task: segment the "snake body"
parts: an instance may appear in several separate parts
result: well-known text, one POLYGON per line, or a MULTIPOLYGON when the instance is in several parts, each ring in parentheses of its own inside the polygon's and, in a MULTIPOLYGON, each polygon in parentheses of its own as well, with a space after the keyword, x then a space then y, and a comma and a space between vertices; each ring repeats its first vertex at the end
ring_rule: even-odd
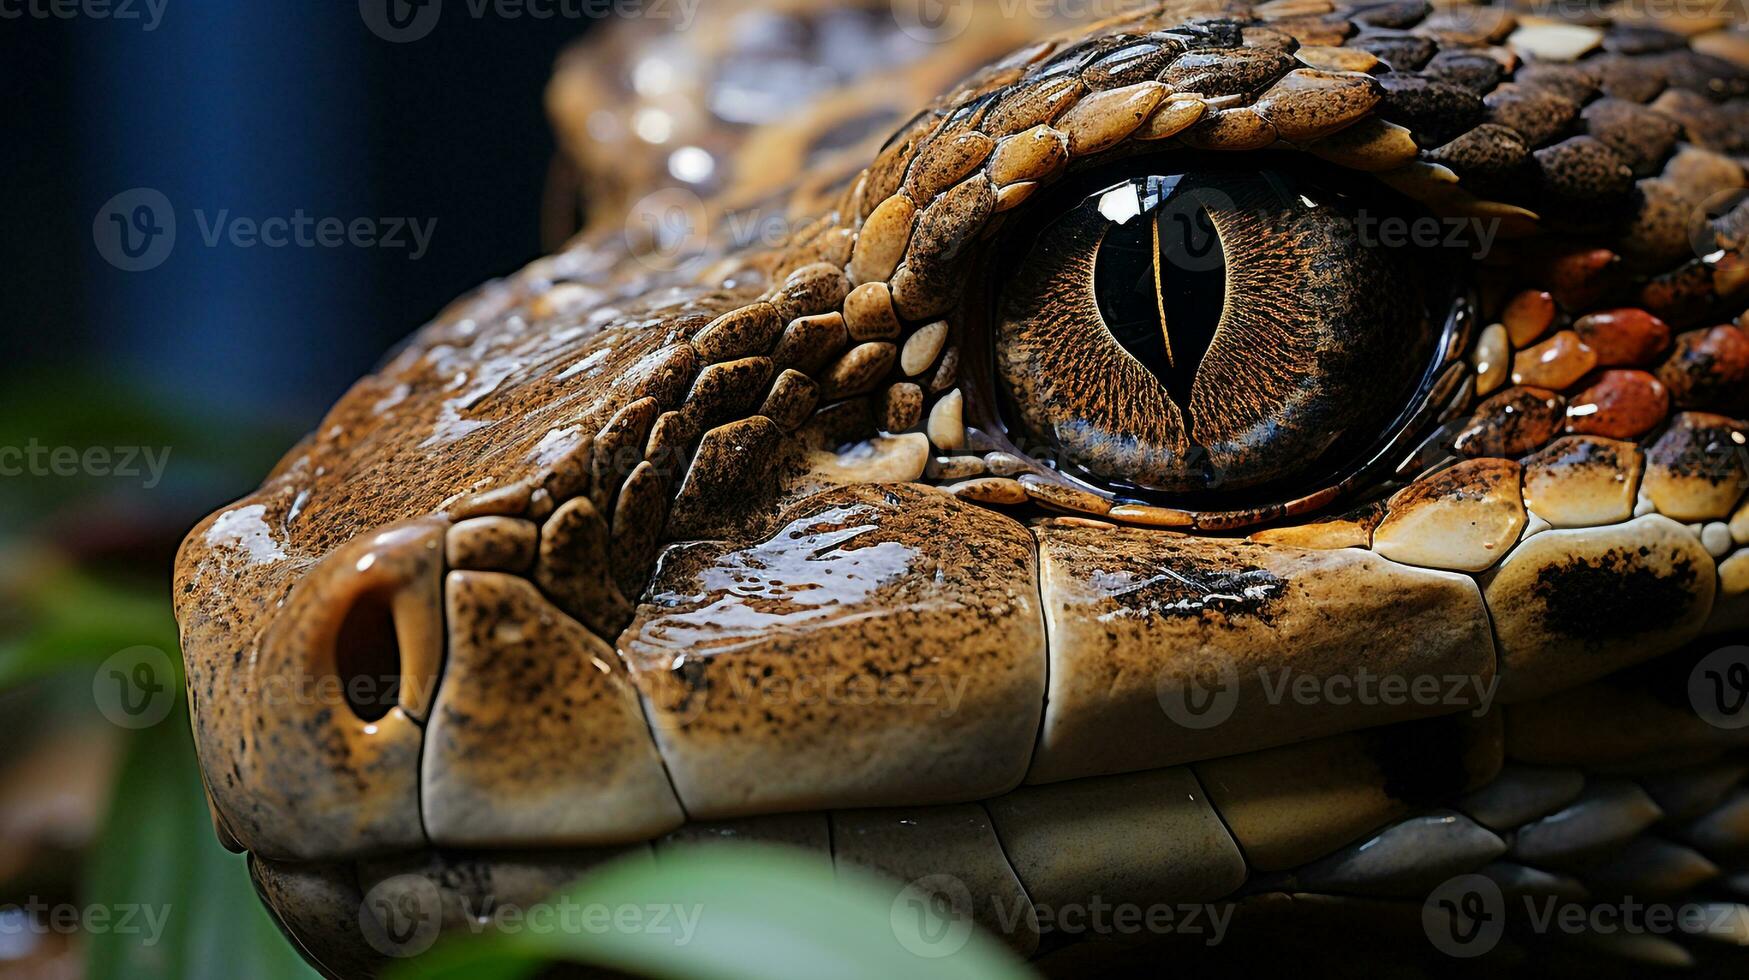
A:
MULTIPOLYGON (((1749 336, 1745 332, 1749 38, 1718 17, 1652 15, 1626 4, 1578 19, 1461 4, 1200 1, 1123 4, 1099 21, 980 18, 950 40, 849 71, 766 119, 696 121, 699 79, 746 76, 746 57, 705 24, 679 44, 640 24, 561 63, 549 101, 591 221, 557 253, 460 300, 348 393, 254 493, 195 527, 178 557, 176 595, 197 746, 219 836, 250 856, 259 892, 307 957, 334 976, 374 975, 389 952, 360 929, 364 896, 436 891, 449 930, 482 902, 530 903, 606 858, 717 836, 779 841, 908 882, 940 882, 1017 952, 1065 973, 1104 960, 1051 929, 1040 913, 1091 902, 1224 908, 1265 935, 1406 923, 1424 954, 1421 913, 1450 881, 1480 874, 1501 894, 1600 904, 1627 895, 1701 904, 1725 924, 1657 937, 1585 936, 1591 948, 1658 963, 1707 963, 1745 935, 1749 756, 1725 712, 1735 674, 1712 651, 1749 632, 1749 336), (1267 499, 1234 491, 1187 499, 1111 486, 1047 458, 1005 411, 990 308, 997 248, 1076 175, 1179 155, 1348 174, 1454 228, 1490 228, 1487 253, 1468 259, 1411 405, 1356 465, 1267 499), (708 171, 675 163, 676 134, 715 162, 708 171), (638 126, 666 110, 660 141, 638 126)), ((884 5, 857 15, 796 3, 768 16, 815 32, 829 15, 896 39, 884 5)), ((730 3, 705 18, 752 16, 730 3)))

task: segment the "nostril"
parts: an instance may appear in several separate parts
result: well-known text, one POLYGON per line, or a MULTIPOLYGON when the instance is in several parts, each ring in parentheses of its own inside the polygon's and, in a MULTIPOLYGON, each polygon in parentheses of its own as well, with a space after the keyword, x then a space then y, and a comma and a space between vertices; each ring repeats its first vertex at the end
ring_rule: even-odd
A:
POLYGON ((347 705, 361 721, 374 722, 384 717, 399 701, 401 681, 401 657, 393 606, 394 592, 386 589, 360 591, 342 619, 335 638, 335 668, 347 705))

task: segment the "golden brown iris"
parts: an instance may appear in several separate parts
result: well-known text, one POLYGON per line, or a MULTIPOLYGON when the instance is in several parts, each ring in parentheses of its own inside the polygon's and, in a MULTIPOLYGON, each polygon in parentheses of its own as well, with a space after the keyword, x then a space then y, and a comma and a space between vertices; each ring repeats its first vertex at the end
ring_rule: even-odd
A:
POLYGON ((1428 310, 1425 258, 1365 242, 1365 206, 1348 193, 1275 173, 1210 168, 1107 179, 1058 201, 1006 271, 997 302, 997 367, 1019 417, 1062 467, 1113 486, 1178 494, 1244 490, 1333 470, 1382 436, 1412 400, 1428 370, 1439 330, 1428 310))

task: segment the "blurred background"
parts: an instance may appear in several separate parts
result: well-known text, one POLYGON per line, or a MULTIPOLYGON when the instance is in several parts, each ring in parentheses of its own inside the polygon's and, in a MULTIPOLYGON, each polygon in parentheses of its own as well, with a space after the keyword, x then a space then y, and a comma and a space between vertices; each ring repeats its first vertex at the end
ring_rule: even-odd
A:
POLYGON ((542 195, 554 149, 541 98, 557 53, 595 22, 522 16, 447 17, 417 43, 391 43, 368 28, 358 4, 181 0, 9 1, 0 5, 0 75, 6 83, 0 318, 0 780, 0 977, 308 976, 255 902, 240 860, 215 844, 197 785, 180 698, 176 642, 169 601, 170 566, 181 534, 206 512, 252 488, 271 465, 381 353, 463 291, 541 255, 542 195), (310 237, 321 220, 361 221, 377 243, 275 247, 248 234, 305 218, 310 237), (167 208, 177 224, 173 248, 155 223, 167 208), (134 705, 123 690, 162 692, 134 705))

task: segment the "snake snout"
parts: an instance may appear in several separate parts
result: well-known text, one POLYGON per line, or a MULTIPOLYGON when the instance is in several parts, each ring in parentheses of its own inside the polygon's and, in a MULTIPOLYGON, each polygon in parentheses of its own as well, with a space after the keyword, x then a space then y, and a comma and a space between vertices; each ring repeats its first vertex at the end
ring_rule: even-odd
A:
POLYGON ((247 705, 242 757, 234 777, 249 785, 240 794, 251 803, 245 821, 256 831, 239 833, 246 847, 270 855, 325 857, 423 845, 417 784, 423 720, 433 699, 443 659, 442 579, 445 521, 410 522, 364 535, 336 550, 300 578, 258 639, 246 682, 252 689, 247 705))

